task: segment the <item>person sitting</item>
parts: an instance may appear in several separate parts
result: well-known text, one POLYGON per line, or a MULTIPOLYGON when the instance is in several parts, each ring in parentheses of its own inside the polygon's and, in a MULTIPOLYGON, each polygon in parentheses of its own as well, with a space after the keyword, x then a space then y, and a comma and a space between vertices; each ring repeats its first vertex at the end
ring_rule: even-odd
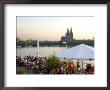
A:
POLYGON ((91 64, 87 64, 86 66, 85 73, 87 74, 91 74, 92 70, 92 68, 91 64))

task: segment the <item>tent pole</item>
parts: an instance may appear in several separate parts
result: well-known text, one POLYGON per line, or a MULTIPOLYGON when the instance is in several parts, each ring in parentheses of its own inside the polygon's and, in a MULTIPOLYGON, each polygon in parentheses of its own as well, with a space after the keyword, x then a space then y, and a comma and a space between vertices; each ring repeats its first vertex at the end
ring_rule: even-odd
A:
POLYGON ((82 75, 83 73, 83 59, 82 61, 82 75))

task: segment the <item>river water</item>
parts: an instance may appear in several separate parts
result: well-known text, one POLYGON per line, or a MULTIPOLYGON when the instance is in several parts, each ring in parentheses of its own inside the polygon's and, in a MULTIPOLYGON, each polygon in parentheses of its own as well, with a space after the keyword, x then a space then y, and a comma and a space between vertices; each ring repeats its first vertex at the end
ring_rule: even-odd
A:
MULTIPOLYGON (((62 50, 66 50, 66 47, 39 47, 39 53, 41 57, 48 56, 54 52, 54 53, 58 53, 64 51, 62 50)), ((24 47, 20 48, 17 48, 17 54, 16 52, 17 56, 21 56, 20 55, 23 57, 27 55, 36 56, 37 56, 37 47, 24 47)))

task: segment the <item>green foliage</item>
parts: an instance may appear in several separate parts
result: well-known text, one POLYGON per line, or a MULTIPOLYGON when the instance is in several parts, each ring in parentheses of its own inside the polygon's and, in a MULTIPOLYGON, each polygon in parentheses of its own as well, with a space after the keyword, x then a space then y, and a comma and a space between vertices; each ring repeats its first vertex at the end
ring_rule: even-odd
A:
POLYGON ((51 69, 55 69, 60 67, 61 65, 61 64, 60 60, 56 57, 55 58, 55 53, 54 53, 50 55, 49 56, 46 62, 45 66, 51 69))
POLYGON ((25 68, 23 67, 19 67, 17 71, 17 74, 25 74, 26 72, 25 68))
POLYGON ((61 65, 64 65, 65 64, 66 66, 67 62, 65 61, 61 61, 61 65))

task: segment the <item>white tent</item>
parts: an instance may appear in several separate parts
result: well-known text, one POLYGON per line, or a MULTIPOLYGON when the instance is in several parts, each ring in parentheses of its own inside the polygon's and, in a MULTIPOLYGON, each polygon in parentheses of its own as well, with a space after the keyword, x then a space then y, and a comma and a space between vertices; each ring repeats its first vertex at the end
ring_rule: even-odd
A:
POLYGON ((79 60, 84 59, 94 59, 94 48, 90 46, 83 44, 79 44, 81 45, 78 45, 69 49, 66 50, 60 53, 58 53, 55 55, 59 58, 62 58, 65 59, 63 58, 68 59, 81 59, 79 60))
POLYGON ((62 58, 66 60, 70 59, 81 60, 82 60, 82 70, 81 70, 83 74, 83 60, 90 59, 94 60, 94 48, 90 46, 83 44, 79 44, 81 45, 78 45, 69 49, 66 50, 60 53, 59 53, 55 55, 59 58, 62 58))

